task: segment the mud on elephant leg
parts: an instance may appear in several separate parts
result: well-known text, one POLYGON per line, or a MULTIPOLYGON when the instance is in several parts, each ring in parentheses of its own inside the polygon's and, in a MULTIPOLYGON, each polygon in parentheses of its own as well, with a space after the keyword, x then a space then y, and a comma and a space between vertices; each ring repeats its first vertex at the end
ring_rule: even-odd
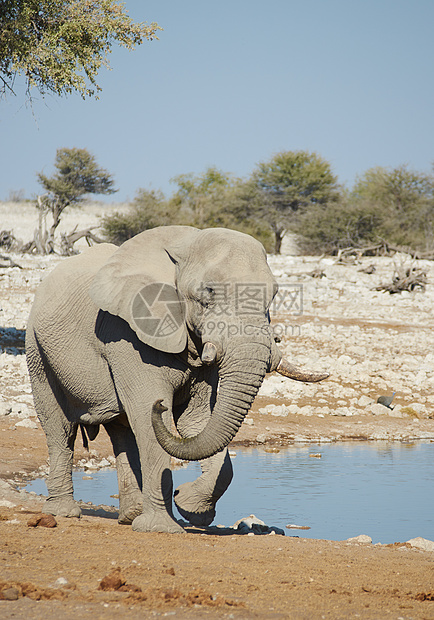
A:
POLYGON ((211 524, 215 517, 216 512, 215 507, 216 503, 226 490, 231 482, 233 475, 232 464, 227 449, 224 450, 211 457, 200 462, 202 473, 195 481, 184 483, 177 488, 174 494, 175 503, 180 514, 193 525, 200 526, 207 526, 211 524))
POLYGON ((119 493, 119 512, 118 523, 130 525, 136 517, 142 513, 143 506, 142 483, 142 478, 139 454, 136 441, 133 433, 124 414, 117 419, 105 425, 108 434, 111 440, 116 460, 117 473, 119 493))

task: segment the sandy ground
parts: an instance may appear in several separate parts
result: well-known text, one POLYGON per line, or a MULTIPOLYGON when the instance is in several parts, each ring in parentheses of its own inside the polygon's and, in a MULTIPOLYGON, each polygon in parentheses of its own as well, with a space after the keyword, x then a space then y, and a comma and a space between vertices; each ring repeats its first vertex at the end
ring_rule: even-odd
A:
MULTIPOLYGON (((434 619, 434 551, 424 551, 399 541, 391 546, 305 539, 302 531, 287 530, 287 535, 245 536, 226 530, 187 528, 187 535, 141 534, 117 523, 115 511, 85 504, 82 520, 58 518, 56 528, 30 527, 27 522, 41 511, 42 498, 23 492, 21 484, 47 468, 47 454, 44 435, 34 414, 23 353, 23 329, 36 285, 60 258, 13 257, 24 269, 0 267, 0 618, 136 618, 173 615, 180 618, 224 617, 231 618, 359 618, 434 619)), ((234 443, 270 448, 299 442, 352 441, 401 441, 434 440, 434 362, 433 335, 434 265, 422 263, 429 280, 427 291, 395 296, 373 291, 378 282, 390 278, 397 260, 370 258, 351 265, 337 265, 333 259, 270 257, 270 263, 281 285, 297 290, 300 284, 303 294, 302 308, 277 307, 273 321, 284 332, 281 345, 286 354, 302 363, 332 371, 332 377, 320 385, 297 384, 274 375, 268 377, 234 443), (393 411, 375 403, 378 396, 396 391, 393 411), (324 278, 312 278, 308 273, 319 266, 324 272, 324 278), (377 270, 372 276, 360 272, 372 262, 377 270)), ((91 445, 92 455, 98 459, 112 455, 107 435, 103 431, 91 445)), ((20 236, 27 239, 34 211, 19 220, 20 236)), ((11 228, 10 210, 0 204, 0 229, 11 228)), ((78 217, 80 226, 87 226, 98 213, 78 217)), ((75 461, 89 456, 77 442, 75 461)), ((75 213, 65 229, 70 231, 75 224, 75 213)))

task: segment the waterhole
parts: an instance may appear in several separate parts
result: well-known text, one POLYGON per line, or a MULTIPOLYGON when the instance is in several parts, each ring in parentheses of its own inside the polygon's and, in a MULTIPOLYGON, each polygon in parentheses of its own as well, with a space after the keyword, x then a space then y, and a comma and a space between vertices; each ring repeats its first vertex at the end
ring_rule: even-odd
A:
MULTIPOLYGON (((366 533, 376 542, 386 543, 403 542, 418 536, 434 540, 434 443, 393 443, 375 442, 367 444, 349 443, 293 446, 271 453, 263 449, 237 449, 233 453, 234 478, 229 488, 217 504, 217 515, 214 523, 229 526, 242 517, 254 514, 268 525, 284 529, 288 523, 312 528, 301 532, 285 529, 287 534, 319 539, 340 540, 366 533)), ((74 470, 74 484, 75 498, 87 502, 117 506, 117 501, 110 496, 117 493, 116 470, 107 469, 96 472, 74 470), (93 478, 84 480, 84 474, 93 478)), ((174 487, 200 475, 199 463, 191 463, 173 473, 174 487)), ((27 486, 27 490, 46 494, 45 480, 39 479, 27 486)))

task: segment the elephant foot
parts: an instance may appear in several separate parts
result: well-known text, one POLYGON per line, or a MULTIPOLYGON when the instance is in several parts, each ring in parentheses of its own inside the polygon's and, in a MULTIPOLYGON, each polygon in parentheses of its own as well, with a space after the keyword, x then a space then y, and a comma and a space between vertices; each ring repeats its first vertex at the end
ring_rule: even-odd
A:
POLYGON ((73 517, 80 518, 82 513, 80 508, 77 503, 72 496, 64 496, 59 498, 48 498, 45 502, 43 506, 43 512, 57 516, 64 517, 73 517))
POLYGON ((143 498, 140 492, 140 498, 133 501, 124 502, 120 501, 120 508, 119 512, 118 523, 127 525, 131 525, 135 518, 142 514, 143 506, 143 498))
POLYGON ((183 509, 176 503, 177 509, 181 516, 194 526, 201 527, 205 527, 210 525, 213 521, 216 513, 215 508, 205 512, 190 512, 183 509))
POLYGON ((184 529, 168 514, 161 511, 151 513, 141 514, 134 519, 132 525, 132 530, 140 532, 155 532, 178 533, 185 533, 184 529))
POLYGON ((189 521, 192 525, 199 526, 207 526, 211 524, 215 517, 215 505, 209 497, 205 498, 201 497, 197 490, 194 482, 188 482, 179 486, 174 493, 174 499, 176 507, 183 518, 189 521))

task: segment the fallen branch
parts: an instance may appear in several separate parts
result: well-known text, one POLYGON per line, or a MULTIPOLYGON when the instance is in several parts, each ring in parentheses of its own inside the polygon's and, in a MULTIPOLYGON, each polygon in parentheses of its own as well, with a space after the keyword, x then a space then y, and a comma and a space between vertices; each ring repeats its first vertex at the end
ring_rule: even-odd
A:
POLYGON ((410 292, 419 287, 422 291, 425 291, 427 280, 426 272, 421 269, 414 267, 410 267, 404 270, 404 268, 399 269, 395 269, 395 274, 390 285, 381 284, 374 290, 388 292, 391 294, 400 293, 403 291, 408 291, 410 292))
POLYGON ((416 250, 414 250, 408 246, 403 246, 395 245, 391 244, 384 240, 381 240, 389 252, 408 254, 410 256, 415 259, 424 260, 422 259, 429 260, 434 260, 434 251, 427 252, 423 252, 416 250))
POLYGON ((4 230, 0 231, 0 247, 2 247, 8 250, 12 250, 11 249, 15 244, 15 247, 18 243, 18 242, 14 235, 12 230, 4 230))
POLYGON ((365 268, 359 269, 358 272, 363 273, 370 275, 376 272, 376 268, 374 264, 370 264, 365 268))
POLYGON ((351 246, 346 248, 342 248, 338 250, 337 254, 337 258, 338 262, 349 262, 350 258, 354 259, 358 259, 364 256, 372 256, 387 255, 389 251, 388 246, 384 241, 380 241, 382 242, 376 244, 362 247, 355 247, 351 246))
POLYGON ((5 267, 12 267, 10 268, 16 267, 20 269, 24 268, 23 267, 15 262, 11 257, 1 254, 0 255, 0 260, 2 260, 9 261, 9 265, 0 265, 0 267, 4 268, 5 267))
POLYGON ((357 247, 350 246, 346 248, 342 248, 338 250, 337 255, 338 262, 347 262, 350 256, 351 257, 361 258, 363 256, 386 256, 397 253, 407 254, 414 259, 429 260, 434 260, 434 251, 426 252, 415 250, 407 246, 394 245, 383 239, 380 239, 379 243, 367 246, 357 247))
POLYGON ((99 226, 94 226, 78 231, 74 230, 68 234, 61 234, 61 242, 60 246, 62 255, 71 255, 77 252, 72 248, 76 242, 84 237, 90 247, 94 243, 100 244, 104 242, 104 240, 95 235, 91 231, 99 226))

